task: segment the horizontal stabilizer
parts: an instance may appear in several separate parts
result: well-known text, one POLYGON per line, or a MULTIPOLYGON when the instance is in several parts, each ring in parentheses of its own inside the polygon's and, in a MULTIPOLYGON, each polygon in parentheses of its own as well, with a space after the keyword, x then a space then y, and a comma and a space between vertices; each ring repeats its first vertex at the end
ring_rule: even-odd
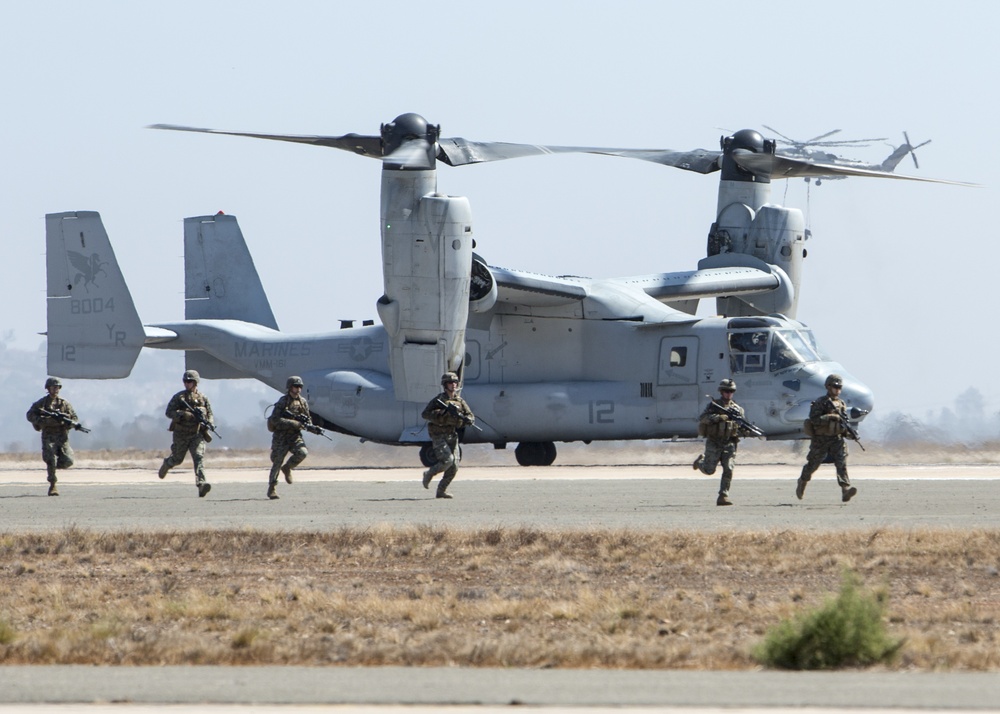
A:
POLYGON ((128 377, 145 341, 145 333, 99 214, 92 211, 79 211, 46 215, 47 317, 47 368, 50 375, 71 378, 106 379, 128 377))

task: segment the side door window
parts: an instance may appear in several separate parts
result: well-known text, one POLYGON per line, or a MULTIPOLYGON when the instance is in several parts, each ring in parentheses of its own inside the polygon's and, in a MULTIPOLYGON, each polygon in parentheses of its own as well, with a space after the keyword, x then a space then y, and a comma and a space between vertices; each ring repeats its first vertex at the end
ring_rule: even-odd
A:
POLYGON ((678 385, 695 384, 697 380, 698 337, 666 337, 661 339, 658 375, 658 385, 678 385))

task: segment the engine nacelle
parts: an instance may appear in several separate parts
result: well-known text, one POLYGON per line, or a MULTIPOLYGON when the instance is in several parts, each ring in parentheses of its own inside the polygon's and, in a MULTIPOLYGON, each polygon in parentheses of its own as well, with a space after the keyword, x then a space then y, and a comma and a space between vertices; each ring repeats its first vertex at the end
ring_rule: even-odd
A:
POLYGON ((784 289, 775 293, 739 298, 729 297, 716 299, 719 314, 730 316, 751 316, 781 313, 792 318, 796 316, 806 235, 804 220, 801 210, 772 205, 763 205, 756 211, 746 204, 735 202, 723 208, 708 237, 708 257, 733 255, 733 265, 744 265, 736 259, 736 255, 749 256, 780 270, 784 289))
POLYGON ((472 242, 471 210, 468 199, 431 194, 417 198, 414 206, 405 205, 406 192, 387 192, 383 191, 383 254, 384 294, 376 306, 390 340, 390 365, 396 398, 403 401, 424 402, 439 391, 441 373, 460 370, 465 355, 465 332, 470 306, 470 286, 472 271, 472 242), (393 195, 405 200, 393 203, 393 195))

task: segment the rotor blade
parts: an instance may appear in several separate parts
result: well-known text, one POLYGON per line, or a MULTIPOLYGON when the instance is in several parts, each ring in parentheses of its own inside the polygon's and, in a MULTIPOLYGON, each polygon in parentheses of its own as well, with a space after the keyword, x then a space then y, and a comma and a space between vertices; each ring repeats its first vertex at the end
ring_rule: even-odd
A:
POLYGON ((775 134, 783 139, 788 143, 792 145, 797 145, 801 143, 794 140, 777 131, 777 130, 767 125, 762 125, 762 127, 775 134))
POLYGON ((390 154, 382 157, 383 163, 413 170, 434 169, 433 160, 430 153, 430 143, 424 139, 415 139, 406 142, 390 154))
POLYGON ((917 181, 966 186, 976 186, 976 184, 947 180, 902 175, 890 172, 814 162, 787 156, 755 153, 742 149, 733 150, 733 158, 739 166, 756 175, 769 176, 774 179, 801 177, 826 177, 830 176, 845 177, 853 176, 917 181))
POLYGON ((646 149, 607 149, 589 148, 581 150, 587 153, 622 157, 642 160, 704 174, 710 173, 720 169, 721 152, 698 149, 690 151, 656 150, 646 149))
POLYGON ((439 139, 437 159, 451 166, 457 166, 523 157, 556 153, 568 153, 574 150, 569 147, 551 147, 536 145, 499 142, 476 142, 459 137, 439 139))
POLYGON ((146 128, 165 130, 215 134, 292 142, 335 148, 374 158, 381 158, 382 152, 380 137, 354 134, 349 134, 337 137, 301 135, 267 134, 218 130, 167 124, 154 124, 146 128))
POLYGON ((823 134, 812 138, 803 143, 807 144, 811 144, 820 140, 824 139, 837 133, 841 131, 840 129, 836 129, 823 134))
POLYGON ((818 146, 838 146, 861 145, 888 140, 884 138, 871 138, 867 139, 843 140, 824 142, 810 142, 811 145, 818 146))
POLYGON ((439 140, 438 159, 450 165, 454 166, 528 156, 567 153, 588 153, 638 159, 702 173, 709 173, 718 169, 718 158, 721 152, 698 149, 687 152, 664 150, 654 150, 519 144, 499 142, 475 142, 461 138, 446 138, 439 140))

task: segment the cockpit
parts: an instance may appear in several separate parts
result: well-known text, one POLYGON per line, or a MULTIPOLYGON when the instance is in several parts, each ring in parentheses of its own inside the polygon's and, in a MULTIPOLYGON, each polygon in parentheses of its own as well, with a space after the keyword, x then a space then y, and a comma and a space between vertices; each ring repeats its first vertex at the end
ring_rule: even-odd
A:
POLYGON ((802 325, 773 318, 735 318, 730 321, 728 338, 730 351, 731 369, 732 374, 775 373, 804 363, 829 360, 819 348, 812 331, 802 325))

